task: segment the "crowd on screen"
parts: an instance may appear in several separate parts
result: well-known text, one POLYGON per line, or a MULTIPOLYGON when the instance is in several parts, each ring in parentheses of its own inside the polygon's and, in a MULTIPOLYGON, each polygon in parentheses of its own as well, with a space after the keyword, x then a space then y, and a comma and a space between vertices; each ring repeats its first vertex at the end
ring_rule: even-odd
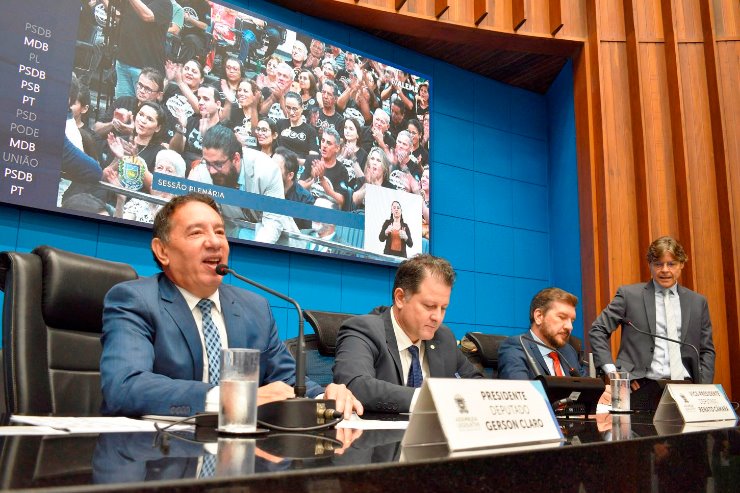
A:
MULTIPOLYGON (((218 167, 203 160, 202 137, 215 125, 229 128, 242 146, 268 155, 283 177, 282 198, 323 205, 342 211, 363 212, 368 183, 420 195, 423 200, 423 236, 428 239, 429 209, 429 82, 399 69, 282 28, 230 8, 203 0, 123 0, 118 3, 117 34, 106 34, 107 0, 92 0, 83 8, 79 39, 92 45, 91 67, 79 72, 79 90, 70 110, 80 136, 69 140, 79 141, 84 152, 99 162, 105 182, 167 198, 167 194, 151 188, 154 171, 211 184, 220 184, 218 167), (114 44, 115 89, 107 105, 101 103, 99 115, 92 111, 92 101, 102 85, 96 70, 110 44, 114 44)), ((150 222, 158 210, 157 204, 65 181, 60 185, 59 206, 82 203, 77 194, 106 205, 101 209, 121 218, 150 222)))

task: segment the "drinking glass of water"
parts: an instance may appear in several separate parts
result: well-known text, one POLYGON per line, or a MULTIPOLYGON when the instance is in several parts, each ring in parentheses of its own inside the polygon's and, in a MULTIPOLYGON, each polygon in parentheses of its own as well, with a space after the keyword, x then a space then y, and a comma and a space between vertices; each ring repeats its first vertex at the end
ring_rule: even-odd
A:
POLYGON ((611 384, 611 404, 612 412, 619 413, 630 412, 630 387, 629 372, 623 371, 617 371, 608 373, 611 384))
POLYGON ((227 433, 238 434, 254 433, 256 429, 257 407, 257 394, 259 375, 259 365, 260 351, 255 349, 246 349, 228 348, 222 350, 221 356, 220 383, 220 406, 218 424, 218 431, 227 433))

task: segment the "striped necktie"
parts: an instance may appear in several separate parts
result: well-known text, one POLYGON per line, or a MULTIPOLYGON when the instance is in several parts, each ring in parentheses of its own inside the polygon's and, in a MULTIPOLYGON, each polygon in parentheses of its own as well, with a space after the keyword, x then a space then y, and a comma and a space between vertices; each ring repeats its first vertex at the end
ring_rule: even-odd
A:
POLYGON ((208 299, 202 299, 196 304, 201 311, 202 317, 202 324, 208 361, 209 383, 213 385, 218 385, 220 374, 220 354, 222 347, 219 332, 211 317, 211 309, 213 305, 212 301, 208 299))

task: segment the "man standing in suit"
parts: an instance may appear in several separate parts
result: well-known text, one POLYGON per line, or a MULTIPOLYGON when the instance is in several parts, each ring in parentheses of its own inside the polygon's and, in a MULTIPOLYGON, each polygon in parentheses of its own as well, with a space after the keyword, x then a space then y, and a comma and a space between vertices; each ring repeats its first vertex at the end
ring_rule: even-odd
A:
POLYGON ((713 344, 711 324, 706 297, 677 284, 687 258, 684 248, 674 239, 665 235, 657 239, 648 247, 647 257, 652 277, 650 282, 621 286, 613 299, 592 324, 589 335, 596 365, 608 373, 617 369, 630 372, 632 390, 658 388, 656 381, 663 379, 678 380, 691 379, 698 383, 709 383, 713 382, 715 352, 713 344), (612 358, 609 342, 610 335, 621 325, 622 329, 620 349, 615 363, 612 358), (692 345, 698 349, 699 359, 691 347, 657 338, 649 334, 662 335, 692 345), (650 333, 643 335, 637 329, 650 333))
MULTIPOLYGON (((229 246, 226 240, 224 221, 214 200, 204 194, 191 194, 173 198, 155 217, 151 247, 155 260, 163 272, 155 276, 118 284, 109 291, 104 302, 101 368, 102 414, 136 416, 148 414, 189 416, 202 411, 217 411, 219 406, 218 372, 220 350, 224 347, 260 349, 258 404, 294 397, 295 362, 278 336, 275 322, 267 299, 247 291, 222 284, 222 277, 215 272, 216 265, 228 262, 229 246)), ((353 408, 361 415, 362 407, 343 385, 331 384, 326 389, 324 397, 337 400, 337 408, 349 418, 353 408)), ((314 382, 307 382, 308 397, 316 397, 324 390, 314 382)))
POLYGON ((344 323, 338 332, 334 370, 334 382, 345 384, 360 401, 365 409, 378 412, 410 412, 413 408, 424 378, 482 378, 482 374, 470 363, 459 349, 452 331, 442 324, 448 305, 455 272, 446 260, 426 254, 416 256, 401 263, 396 274, 393 290, 393 305, 389 307, 378 307, 371 314, 351 318, 344 323))
POLYGON ((507 339, 500 346, 498 355, 499 367, 499 378, 524 380, 533 379, 540 375, 571 376, 586 376, 586 370, 581 363, 576 350, 568 343, 576 316, 576 306, 579 299, 574 295, 559 288, 551 287, 542 290, 533 297, 530 306, 530 330, 521 336, 514 336, 507 339), (539 345, 531 340, 536 341, 553 349, 539 345))

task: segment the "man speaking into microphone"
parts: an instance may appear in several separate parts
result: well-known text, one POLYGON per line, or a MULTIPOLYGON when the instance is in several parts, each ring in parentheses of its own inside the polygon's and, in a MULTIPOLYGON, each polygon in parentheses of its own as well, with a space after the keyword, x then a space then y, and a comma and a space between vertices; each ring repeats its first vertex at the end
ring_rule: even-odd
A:
POLYGON ((535 379, 538 375, 586 377, 586 370, 581 363, 577 351, 568 343, 576 316, 576 307, 578 300, 576 296, 559 288, 551 287, 542 290, 535 295, 530 304, 530 330, 524 334, 507 338, 499 348, 498 356, 499 378, 506 379, 528 380, 535 379))
MULTIPOLYGON (((223 218, 215 201, 209 195, 189 194, 174 198, 160 210, 154 221, 151 249, 162 274, 118 284, 109 291, 104 303, 101 367, 101 382, 103 395, 102 414, 137 416, 149 414, 189 416, 202 411, 217 411, 219 406, 219 357, 221 348, 230 347, 260 349, 258 405, 294 397, 295 362, 278 335, 276 325, 268 301, 263 297, 245 290, 222 284, 223 277, 216 272, 217 265, 228 262, 229 250, 223 218)), ((348 419, 353 409, 362 414, 362 406, 344 385, 330 384, 325 390, 325 399, 336 399, 337 408, 348 419)), ((316 398, 324 389, 309 380, 307 395, 316 398)))
POLYGON ((658 387, 656 380, 680 380, 691 379, 697 383, 713 383, 715 352, 712 337, 712 329, 707 302, 705 297, 678 284, 678 279, 688 258, 682 246, 673 237, 665 236, 653 241, 646 252, 652 279, 646 283, 621 286, 612 300, 592 324, 589 335, 595 363, 607 373, 617 369, 630 372, 632 392, 641 389, 655 391, 658 387), (609 342, 611 334, 622 324, 621 343, 615 363, 612 358, 609 342), (666 338, 682 342, 669 342, 666 338))

